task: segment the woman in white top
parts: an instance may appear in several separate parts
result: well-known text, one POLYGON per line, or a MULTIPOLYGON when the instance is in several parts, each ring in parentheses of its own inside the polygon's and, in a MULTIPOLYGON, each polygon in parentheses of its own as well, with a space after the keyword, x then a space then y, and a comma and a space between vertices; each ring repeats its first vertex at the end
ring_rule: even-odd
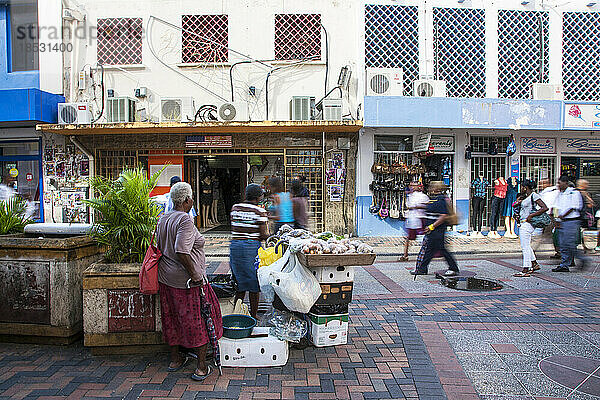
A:
POLYGON ((531 224, 531 221, 534 216, 538 216, 548 211, 548 208, 541 198, 539 194, 535 193, 536 183, 530 180, 525 180, 522 184, 524 191, 517 199, 516 204, 521 206, 520 213, 520 229, 519 233, 523 256, 523 269, 520 276, 527 276, 540 268, 533 250, 531 246, 531 239, 535 229, 531 224))
POLYGON ((400 257, 398 261, 408 261, 408 253, 409 245, 411 240, 416 240, 418 234, 422 234, 423 222, 425 215, 425 209, 429 200, 428 196, 422 192, 423 188, 421 184, 417 182, 413 182, 409 184, 411 191, 407 197, 406 206, 408 210, 406 223, 405 227, 407 232, 407 236, 404 247, 404 256, 400 257))

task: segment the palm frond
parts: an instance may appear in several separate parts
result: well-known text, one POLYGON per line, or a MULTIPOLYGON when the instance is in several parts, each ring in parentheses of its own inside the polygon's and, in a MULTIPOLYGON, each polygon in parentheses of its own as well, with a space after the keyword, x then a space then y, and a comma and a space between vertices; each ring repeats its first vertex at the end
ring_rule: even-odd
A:
POLYGON ((156 225, 161 209, 159 205, 149 197, 165 167, 149 177, 144 168, 125 168, 116 180, 111 180, 101 177, 95 177, 90 180, 90 185, 97 195, 96 199, 84 200, 86 204, 99 213, 100 217, 89 234, 99 243, 107 247, 105 258, 111 262, 142 262, 145 253, 150 240, 150 236, 156 225))

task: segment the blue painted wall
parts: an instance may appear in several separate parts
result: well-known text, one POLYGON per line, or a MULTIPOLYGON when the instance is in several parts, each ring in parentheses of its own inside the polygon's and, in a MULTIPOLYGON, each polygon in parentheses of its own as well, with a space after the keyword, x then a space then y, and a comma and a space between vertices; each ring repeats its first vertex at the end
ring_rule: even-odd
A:
POLYGON ((436 128, 464 128, 515 129, 561 130, 562 120, 563 101, 491 99, 445 98, 432 98, 389 96, 365 96, 365 104, 364 123, 365 127, 413 127, 436 128))
POLYGON ((37 89, 11 89, 9 90, 0 90, 0 122, 34 122, 57 123, 57 104, 66 101, 62 95, 51 94, 37 89))

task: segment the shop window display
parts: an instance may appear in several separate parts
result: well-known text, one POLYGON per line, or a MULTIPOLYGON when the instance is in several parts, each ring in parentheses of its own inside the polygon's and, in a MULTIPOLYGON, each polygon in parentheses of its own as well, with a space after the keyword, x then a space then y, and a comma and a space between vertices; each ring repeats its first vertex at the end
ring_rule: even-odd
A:
POLYGON ((406 213, 405 203, 406 199, 406 189, 410 182, 418 182, 423 184, 426 190, 431 181, 443 181, 449 188, 448 196, 452 196, 452 186, 453 154, 417 154, 413 153, 413 136, 375 136, 375 146, 374 163, 372 167, 373 179, 370 185, 370 189, 373 193, 373 199, 370 209, 371 213, 379 215, 381 219, 388 218, 403 218, 406 213))

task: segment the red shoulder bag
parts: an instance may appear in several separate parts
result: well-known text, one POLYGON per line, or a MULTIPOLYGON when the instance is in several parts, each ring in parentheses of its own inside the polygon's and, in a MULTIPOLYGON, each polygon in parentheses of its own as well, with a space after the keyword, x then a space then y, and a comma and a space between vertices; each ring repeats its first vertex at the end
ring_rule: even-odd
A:
POLYGON ((139 286, 141 294, 157 294, 159 289, 158 276, 158 269, 159 261, 162 255, 161 251, 154 244, 155 230, 152 236, 149 246, 145 255, 139 275, 139 286))

